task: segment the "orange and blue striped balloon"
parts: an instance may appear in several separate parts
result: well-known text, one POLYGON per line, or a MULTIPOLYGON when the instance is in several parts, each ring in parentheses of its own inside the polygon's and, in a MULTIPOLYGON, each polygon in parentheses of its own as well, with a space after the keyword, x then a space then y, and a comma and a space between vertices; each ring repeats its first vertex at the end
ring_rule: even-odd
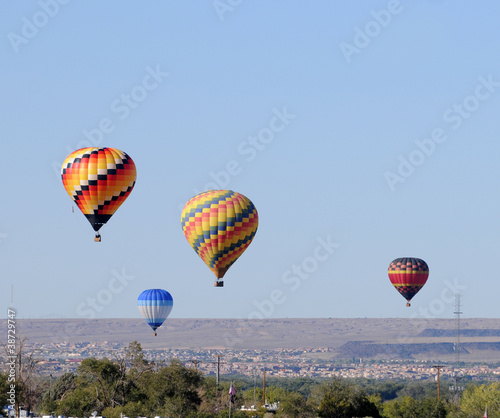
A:
MULTIPOLYGON (((248 198, 241 194, 230 190, 211 190, 199 194, 190 199, 185 205, 181 215, 181 221, 182 229, 187 240, 191 246, 215 275, 217 279, 221 279, 234 262, 238 259, 251 243, 256 233, 258 226, 258 214, 254 205, 248 198)), ((222 286, 224 282, 216 281, 215 286, 222 286)))

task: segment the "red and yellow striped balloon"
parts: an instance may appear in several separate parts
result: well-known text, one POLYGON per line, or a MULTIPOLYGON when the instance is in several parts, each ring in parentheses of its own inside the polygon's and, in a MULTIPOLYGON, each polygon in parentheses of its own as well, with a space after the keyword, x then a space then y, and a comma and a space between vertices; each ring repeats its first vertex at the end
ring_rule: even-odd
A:
POLYGON ((388 270, 388 274, 391 282, 396 289, 407 301, 407 306, 410 306, 410 301, 420 290, 427 281, 429 274, 429 269, 427 264, 423 259, 407 257, 408 258, 397 258, 390 263, 388 270))
MULTIPOLYGON (((211 190, 194 196, 186 203, 181 216, 181 224, 186 239, 195 251, 215 275, 217 279, 221 279, 230 267, 250 245, 256 233, 258 226, 258 213, 252 202, 242 194, 229 190, 211 190)), ((217 280, 215 286, 222 286, 224 282, 217 280)))
MULTIPOLYGON (((112 148, 87 147, 73 152, 64 160, 61 173, 63 184, 68 194, 88 220, 96 232, 104 225, 128 197, 134 187, 136 179, 136 168, 132 159, 125 152, 112 148)), ((96 242, 101 237, 96 233, 96 242)))

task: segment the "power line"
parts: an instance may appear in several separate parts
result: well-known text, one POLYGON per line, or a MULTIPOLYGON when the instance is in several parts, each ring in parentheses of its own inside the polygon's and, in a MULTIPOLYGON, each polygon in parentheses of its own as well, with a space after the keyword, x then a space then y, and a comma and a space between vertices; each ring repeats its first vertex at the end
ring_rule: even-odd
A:
POLYGON ((461 304, 460 300, 461 296, 459 293, 455 294, 455 311, 454 313, 456 317, 456 344, 455 348, 456 352, 456 366, 458 369, 460 362, 460 345, 461 323, 461 304))
POLYGON ((456 318, 456 334, 455 351, 456 361, 454 377, 454 386, 450 386, 450 391, 454 392, 457 400, 460 393, 465 388, 459 384, 462 377, 459 374, 460 363, 461 345, 461 316, 463 312, 461 310, 461 296, 458 292, 455 296, 455 309, 454 313, 456 318))

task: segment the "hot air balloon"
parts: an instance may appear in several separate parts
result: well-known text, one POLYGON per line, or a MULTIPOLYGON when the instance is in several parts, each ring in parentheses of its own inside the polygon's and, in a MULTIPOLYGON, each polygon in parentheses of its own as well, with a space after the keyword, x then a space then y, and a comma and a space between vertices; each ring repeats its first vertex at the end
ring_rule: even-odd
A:
POLYGON ((136 167, 131 157, 124 152, 113 148, 88 147, 72 152, 63 163, 61 173, 63 184, 67 192, 90 223, 96 232, 95 241, 100 242, 99 230, 111 217, 127 198, 135 185, 136 177, 136 167))
POLYGON ((398 258, 391 262, 388 269, 388 274, 391 282, 398 291, 407 301, 406 307, 410 307, 410 300, 416 295, 426 282, 429 274, 429 269, 427 264, 423 259, 406 257, 407 258, 398 258))
POLYGON ((149 289, 142 292, 139 296, 137 302, 138 309, 148 324, 153 329, 155 337, 157 334, 156 329, 160 327, 169 315, 173 306, 173 299, 170 293, 162 289, 149 289))
POLYGON ((181 224, 186 239, 195 251, 215 275, 217 279, 213 286, 220 287, 224 286, 221 280, 234 262, 238 259, 251 243, 256 233, 258 225, 258 213, 252 202, 242 194, 229 190, 211 190, 199 194, 190 199, 185 205, 181 215, 181 224))

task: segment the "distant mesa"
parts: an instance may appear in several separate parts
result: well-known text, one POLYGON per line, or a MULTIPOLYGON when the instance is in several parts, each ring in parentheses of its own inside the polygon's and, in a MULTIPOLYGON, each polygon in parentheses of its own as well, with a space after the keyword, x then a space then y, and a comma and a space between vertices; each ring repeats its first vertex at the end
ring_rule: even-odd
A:
MULTIPOLYGON (((496 337, 500 336, 500 329, 460 329, 460 337, 496 337)), ((420 337, 457 337, 457 329, 426 329, 417 335, 420 337)))

